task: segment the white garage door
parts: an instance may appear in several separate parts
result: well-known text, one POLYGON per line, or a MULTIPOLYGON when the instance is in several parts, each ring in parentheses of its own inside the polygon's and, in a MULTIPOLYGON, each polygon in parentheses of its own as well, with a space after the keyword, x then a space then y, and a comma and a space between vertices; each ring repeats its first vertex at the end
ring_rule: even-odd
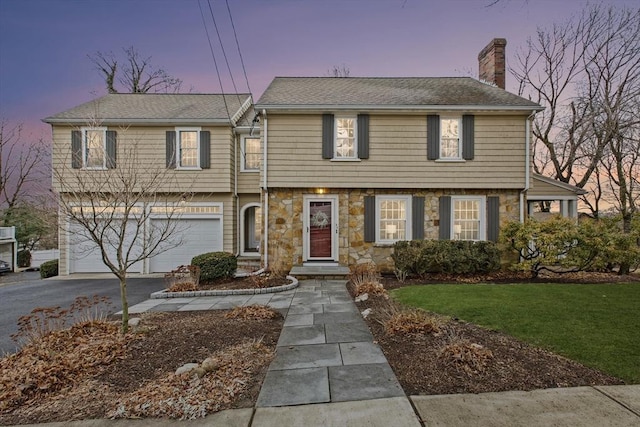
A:
MULTIPOLYGON (((70 225, 69 242, 70 249, 69 254, 70 261, 69 265, 70 273, 87 273, 110 272, 107 266, 103 263, 100 249, 94 242, 87 238, 82 228, 78 225, 70 225)), ((124 248, 129 249, 134 243, 134 230, 133 221, 127 228, 128 235, 126 236, 124 248)), ((109 259, 115 264, 117 263, 116 252, 116 248, 111 245, 105 245, 109 259)), ((138 262, 128 269, 129 272, 141 272, 142 263, 138 262)), ((138 255, 140 252, 136 252, 136 248, 134 245, 130 259, 138 255)), ((110 241, 116 244, 118 239, 112 238, 110 241)), ((137 241, 142 240, 139 237, 137 241)))
MULTIPOLYGON (((217 218, 209 218, 207 219, 181 219, 178 227, 181 238, 181 244, 151 258, 149 268, 151 273, 156 272, 167 272, 172 270, 181 265, 189 265, 194 256, 208 252, 221 251, 223 247, 221 221, 217 218)), ((162 227, 162 220, 152 220, 152 226, 162 227)))

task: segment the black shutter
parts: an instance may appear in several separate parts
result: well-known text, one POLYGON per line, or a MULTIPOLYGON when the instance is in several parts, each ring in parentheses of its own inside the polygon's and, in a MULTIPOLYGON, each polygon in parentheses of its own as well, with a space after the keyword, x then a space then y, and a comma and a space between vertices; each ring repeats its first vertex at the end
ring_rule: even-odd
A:
POLYGON ((375 213, 376 209, 375 200, 375 196, 364 196, 364 242, 375 242, 376 234, 376 222, 375 213))
POLYGON ((71 160, 72 168, 77 169, 82 168, 83 161, 82 148, 82 132, 78 130, 71 131, 71 146, 72 158, 71 160))
POLYGON ((176 168, 176 131, 166 131, 166 168, 176 168))
POLYGON ((424 239, 424 219, 425 197, 412 197, 412 239, 420 240, 424 239))
POLYGON ((500 226, 499 217, 499 212, 500 200, 498 196, 491 196, 487 198, 487 241, 497 242, 499 237, 500 226))
POLYGON ((332 159, 334 151, 334 118, 333 114, 323 114, 322 131, 322 153, 323 159, 332 159))
POLYGON ((451 196, 441 196, 439 199, 439 240, 449 240, 451 237, 450 233, 451 227, 451 196))
POLYGON ((435 160, 439 158, 440 120, 439 115, 427 115, 427 160, 435 160))
POLYGON ((369 114, 359 114, 357 118, 358 156, 358 158, 363 159, 369 159, 369 114))
POLYGON ((108 169, 116 169, 117 147, 117 131, 106 131, 106 165, 108 169))
POLYGON ((462 128, 463 146, 462 151, 463 159, 468 160, 473 160, 474 156, 474 115, 463 115, 462 120, 462 128))
POLYGON ((210 131, 200 131, 200 168, 205 169, 209 169, 211 165, 210 159, 211 155, 210 148, 210 131))

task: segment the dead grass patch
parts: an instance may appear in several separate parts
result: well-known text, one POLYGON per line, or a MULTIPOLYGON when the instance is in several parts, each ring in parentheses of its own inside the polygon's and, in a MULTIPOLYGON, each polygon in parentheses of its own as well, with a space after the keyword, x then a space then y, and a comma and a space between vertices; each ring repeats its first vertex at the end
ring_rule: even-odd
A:
POLYGON ((493 352, 487 348, 479 344, 457 336, 453 336, 445 346, 440 350, 440 357, 445 365, 464 371, 466 374, 471 375, 484 372, 488 365, 493 359, 493 352))
POLYGON ((390 313, 388 319, 384 323, 385 332, 392 335, 403 334, 431 334, 435 335, 440 334, 445 321, 442 316, 436 316, 419 309, 403 309, 390 313))
POLYGON ((245 319, 277 319, 283 317, 280 313, 272 308, 264 305, 252 305, 248 306, 242 306, 236 307, 231 310, 225 314, 225 318, 232 319, 238 318, 245 319))

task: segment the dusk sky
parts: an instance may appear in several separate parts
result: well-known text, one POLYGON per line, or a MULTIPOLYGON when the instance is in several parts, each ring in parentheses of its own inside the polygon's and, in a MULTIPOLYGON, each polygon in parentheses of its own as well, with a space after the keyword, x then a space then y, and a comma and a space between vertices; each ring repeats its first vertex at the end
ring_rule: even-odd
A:
MULTIPOLYGON (((517 51, 525 46, 526 38, 535 36, 536 28, 562 22, 579 13, 588 2, 580 0, 502 0, 490 7, 493 0, 228 0, 254 98, 258 99, 274 76, 324 76, 333 65, 348 67, 352 76, 477 76, 477 54, 492 38, 507 38, 507 66, 511 64, 517 51)), ((123 48, 133 46, 144 56, 151 56, 151 62, 183 80, 183 92, 221 93, 197 0, 0 0, 0 117, 14 124, 23 123, 26 129, 25 137, 50 139, 50 129, 41 119, 105 94, 104 81, 87 56, 97 51, 121 53, 123 48)), ((224 0, 210 0, 238 89, 242 93, 247 90, 224 0)), ((233 90, 211 19, 207 0, 200 0, 223 79, 225 93, 233 90)), ((637 0, 610 0, 602 3, 637 7, 637 0)), ((507 90, 516 91, 513 78, 507 74, 507 90)))

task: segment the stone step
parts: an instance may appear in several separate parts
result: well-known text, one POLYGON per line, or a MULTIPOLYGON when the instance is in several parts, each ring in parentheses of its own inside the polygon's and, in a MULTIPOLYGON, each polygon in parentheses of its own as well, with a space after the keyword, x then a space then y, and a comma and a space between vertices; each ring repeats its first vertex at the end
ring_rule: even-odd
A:
POLYGON ((290 272, 291 275, 299 279, 306 279, 310 278, 323 279, 347 279, 347 277, 350 272, 349 268, 345 266, 335 265, 301 265, 293 267, 290 272))

